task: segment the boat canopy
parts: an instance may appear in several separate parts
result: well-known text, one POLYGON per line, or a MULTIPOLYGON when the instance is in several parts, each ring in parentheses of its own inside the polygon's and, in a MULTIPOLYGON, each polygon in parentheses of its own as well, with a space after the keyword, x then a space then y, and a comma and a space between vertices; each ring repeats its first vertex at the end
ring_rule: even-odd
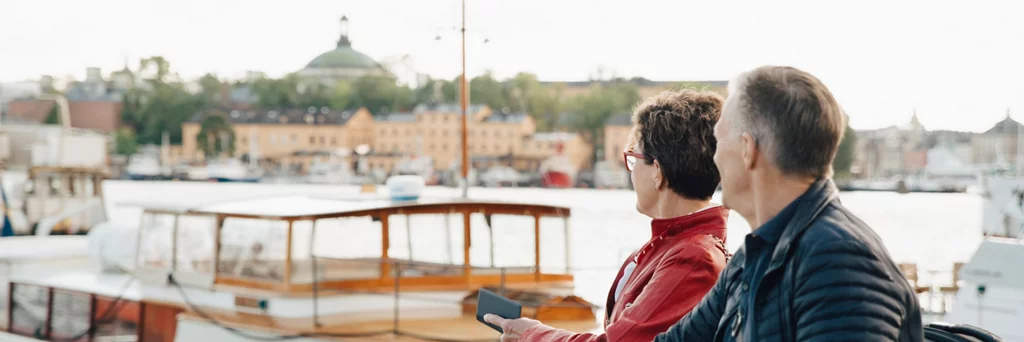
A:
POLYGON ((143 208, 136 259, 136 274, 149 282, 166 282, 170 273, 178 283, 201 287, 221 285, 287 292, 309 292, 319 289, 359 289, 392 287, 399 278, 403 287, 465 289, 487 285, 571 281, 568 236, 569 208, 546 205, 455 199, 426 198, 412 201, 393 201, 378 197, 281 196, 199 205, 189 208, 160 205, 143 208))

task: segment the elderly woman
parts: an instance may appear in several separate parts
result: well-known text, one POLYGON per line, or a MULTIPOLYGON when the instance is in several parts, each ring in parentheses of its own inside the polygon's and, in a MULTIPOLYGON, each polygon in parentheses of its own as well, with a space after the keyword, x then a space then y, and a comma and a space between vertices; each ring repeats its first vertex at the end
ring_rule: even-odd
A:
MULTIPOLYGON (((721 113, 724 101, 720 95, 709 91, 682 90, 665 92, 646 100, 635 109, 633 117, 634 126, 628 150, 623 153, 625 166, 630 173, 637 197, 636 208, 642 214, 651 218, 650 240, 626 259, 608 293, 604 323, 605 332, 601 334, 577 333, 552 328, 535 320, 523 318, 512 320, 490 315, 484 316, 488 322, 501 326, 504 332, 501 341, 650 341, 694 308, 715 283, 727 260, 724 243, 728 210, 721 206, 711 204, 710 200, 721 179, 713 160, 716 144, 713 129, 721 113)), ((638 227, 622 227, 643 232, 647 229, 638 227)))

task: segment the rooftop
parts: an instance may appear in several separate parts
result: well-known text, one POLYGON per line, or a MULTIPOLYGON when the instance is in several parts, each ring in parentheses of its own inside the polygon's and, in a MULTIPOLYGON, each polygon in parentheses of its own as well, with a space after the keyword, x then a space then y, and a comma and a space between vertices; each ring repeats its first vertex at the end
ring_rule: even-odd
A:
POLYGON ((327 107, 316 108, 311 107, 305 110, 299 109, 254 109, 244 110, 217 108, 193 116, 188 122, 200 123, 205 115, 225 115, 232 124, 307 124, 330 125, 343 125, 358 112, 351 110, 333 110, 327 107))
MULTIPOLYGON (((430 113, 453 114, 451 113, 461 114, 461 108, 460 104, 454 103, 431 103, 427 104, 418 104, 413 110, 413 114, 430 113)), ((467 105, 467 112, 470 114, 475 114, 488 107, 486 105, 474 104, 467 105)))
POLYGON ((983 133, 985 135, 994 135, 998 134, 1003 135, 1017 135, 1018 133, 1024 126, 1018 122, 1014 120, 1007 114, 1004 120, 997 123, 991 128, 983 133))
POLYGON ((524 121, 529 115, 525 113, 506 113, 495 112, 488 116, 483 122, 500 123, 520 123, 524 121))

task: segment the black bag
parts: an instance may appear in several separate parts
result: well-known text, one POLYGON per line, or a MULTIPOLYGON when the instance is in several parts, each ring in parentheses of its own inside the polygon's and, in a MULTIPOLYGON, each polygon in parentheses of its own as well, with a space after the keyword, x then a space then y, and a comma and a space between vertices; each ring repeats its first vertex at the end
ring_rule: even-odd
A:
POLYGON ((928 323, 924 328, 924 333, 925 341, 934 342, 1002 342, 1002 339, 988 331, 976 326, 960 324, 952 324, 940 322, 928 323))

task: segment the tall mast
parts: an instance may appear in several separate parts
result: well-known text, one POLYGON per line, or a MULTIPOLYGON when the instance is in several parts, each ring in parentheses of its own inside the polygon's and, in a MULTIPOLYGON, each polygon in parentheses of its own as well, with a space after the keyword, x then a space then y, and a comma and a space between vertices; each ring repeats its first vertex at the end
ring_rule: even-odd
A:
POLYGON ((469 178, 468 177, 469 166, 468 149, 468 141, 467 137, 468 133, 467 123, 468 119, 467 107, 468 101, 467 87, 465 37, 466 32, 465 17, 465 0, 462 0, 462 6, 461 45, 461 63, 462 73, 460 79, 461 125, 461 173, 463 181, 462 197, 468 197, 469 178))

